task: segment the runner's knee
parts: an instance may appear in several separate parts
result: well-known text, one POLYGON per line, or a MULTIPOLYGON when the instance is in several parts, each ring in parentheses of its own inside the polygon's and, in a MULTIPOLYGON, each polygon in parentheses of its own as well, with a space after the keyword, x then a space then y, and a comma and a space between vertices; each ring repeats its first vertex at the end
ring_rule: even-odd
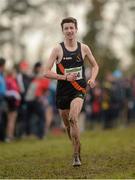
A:
POLYGON ((65 127, 67 130, 70 129, 70 124, 65 124, 65 127))
POLYGON ((78 134, 74 132, 72 135, 72 139, 74 142, 75 143, 80 145, 80 140, 78 134))
POLYGON ((71 117, 69 120, 71 126, 77 126, 77 119, 71 117))

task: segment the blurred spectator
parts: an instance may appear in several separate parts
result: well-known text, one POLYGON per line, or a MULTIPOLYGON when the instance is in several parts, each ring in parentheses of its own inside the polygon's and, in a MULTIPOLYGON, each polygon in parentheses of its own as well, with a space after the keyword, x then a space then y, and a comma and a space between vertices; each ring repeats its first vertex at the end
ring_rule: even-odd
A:
POLYGON ((131 108, 129 109, 131 109, 129 113, 130 114, 129 121, 134 122, 135 124, 135 76, 134 74, 131 78, 131 89, 132 97, 130 103, 131 103, 130 106, 131 108))
POLYGON ((17 73, 17 79, 20 90, 21 96, 22 96, 22 100, 24 100, 24 96, 25 96, 27 90, 32 78, 29 74, 29 65, 27 61, 26 60, 22 60, 17 66, 17 68, 16 66, 18 72, 17 73))
POLYGON ((6 60, 4 58, 0 57, 0 140, 4 141, 5 137, 5 133, 6 121, 6 103, 5 99, 6 89, 6 84, 4 75, 4 71, 6 60))
POLYGON ((97 84, 95 88, 91 89, 88 90, 88 94, 86 98, 85 107, 86 114, 86 118, 89 123, 90 127, 90 129, 94 129, 99 122, 100 124, 101 116, 101 99, 102 91, 100 85, 100 83, 98 82, 95 83, 97 84))
POLYGON ((55 96, 56 86, 56 82, 52 80, 51 80, 49 88, 44 95, 43 101, 44 101, 45 112, 46 122, 45 132, 48 133, 52 127, 53 126, 61 127, 60 126, 60 122, 58 120, 57 115, 58 117, 58 112, 55 106, 55 96))
POLYGON ((36 62, 33 69, 33 78, 32 82, 31 82, 25 97, 27 104, 27 108, 26 125, 26 135, 30 135, 33 134, 31 127, 32 122, 31 122, 33 114, 34 115, 35 115, 37 119, 37 130, 36 134, 38 138, 42 139, 44 137, 45 133, 45 110, 43 102, 43 97, 46 90, 48 90, 50 84, 50 80, 47 79, 42 77, 41 72, 42 68, 42 64, 40 62, 36 62))
POLYGON ((6 76, 6 88, 7 86, 6 94, 6 98, 8 106, 7 124, 6 131, 6 137, 5 141, 8 142, 13 140, 14 139, 15 129, 17 115, 19 104, 20 106, 20 101, 21 99, 19 85, 18 87, 16 76, 16 72, 13 68, 13 70, 8 72, 6 76))
POLYGON ((122 83, 122 87, 124 92, 123 105, 123 113, 121 125, 122 124, 125 126, 129 125, 131 120, 132 115, 133 103, 133 96, 131 86, 131 82, 129 78, 123 78, 122 83))
POLYGON ((27 109, 26 111, 27 106, 26 104, 25 97, 26 93, 31 81, 32 81, 32 75, 30 75, 29 70, 30 72, 30 67, 27 61, 26 60, 22 60, 16 67, 17 71, 17 82, 19 86, 21 98, 21 102, 19 108, 18 107, 18 112, 16 128, 16 137, 18 138, 22 136, 25 133, 26 129, 25 131, 26 123, 25 125, 26 121, 25 121, 26 119, 26 113, 27 109))
POLYGON ((99 83, 98 83, 96 87, 93 89, 91 91, 92 95, 91 93, 91 101, 92 105, 91 109, 92 107, 91 118, 91 122, 93 125, 91 126, 93 126, 100 123, 101 119, 101 95, 102 91, 100 86, 99 83))
POLYGON ((111 109, 110 104, 111 99, 110 98, 110 89, 106 87, 105 86, 102 90, 102 102, 101 104, 102 112, 101 116, 102 115, 103 128, 106 129, 111 128, 112 126, 112 118, 110 113, 111 109))

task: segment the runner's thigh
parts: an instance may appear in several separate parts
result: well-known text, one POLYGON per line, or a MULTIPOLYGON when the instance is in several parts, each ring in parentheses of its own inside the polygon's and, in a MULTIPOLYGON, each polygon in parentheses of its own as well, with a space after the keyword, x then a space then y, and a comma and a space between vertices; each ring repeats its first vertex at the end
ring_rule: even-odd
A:
POLYGON ((76 118, 78 118, 79 113, 80 114, 83 104, 84 100, 82 98, 76 97, 78 98, 73 99, 70 105, 70 111, 69 116, 71 117, 72 116, 76 118))
POLYGON ((65 125, 68 125, 69 121, 68 123, 69 119, 69 110, 65 109, 67 110, 63 110, 59 109, 59 113, 65 125))

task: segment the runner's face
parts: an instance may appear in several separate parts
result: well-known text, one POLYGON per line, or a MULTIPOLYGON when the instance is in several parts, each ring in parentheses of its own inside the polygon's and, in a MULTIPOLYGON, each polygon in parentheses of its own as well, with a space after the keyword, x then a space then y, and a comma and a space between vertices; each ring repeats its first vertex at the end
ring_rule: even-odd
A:
POLYGON ((63 25, 63 33, 65 36, 65 38, 70 39, 74 39, 77 32, 77 28, 75 27, 74 23, 66 23, 64 24, 63 25))

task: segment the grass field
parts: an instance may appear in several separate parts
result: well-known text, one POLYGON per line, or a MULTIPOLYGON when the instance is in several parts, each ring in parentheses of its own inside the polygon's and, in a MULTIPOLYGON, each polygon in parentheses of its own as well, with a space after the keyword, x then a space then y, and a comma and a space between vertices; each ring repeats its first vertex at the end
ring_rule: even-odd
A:
POLYGON ((38 140, 34 138, 18 141, 11 143, 0 143, 0 179, 9 178, 7 179, 16 178, 25 178, 29 179, 34 178, 54 179, 76 178, 83 179, 90 178, 88 179, 101 178, 105 179, 116 178, 114 179, 123 178, 135 178, 135 128, 124 128, 115 130, 101 131, 103 130, 82 133, 81 137, 82 149, 82 166, 77 168, 73 168, 71 164, 72 162, 72 149, 71 144, 66 135, 62 134, 58 136, 55 136, 51 134, 47 136, 44 140, 38 140))

